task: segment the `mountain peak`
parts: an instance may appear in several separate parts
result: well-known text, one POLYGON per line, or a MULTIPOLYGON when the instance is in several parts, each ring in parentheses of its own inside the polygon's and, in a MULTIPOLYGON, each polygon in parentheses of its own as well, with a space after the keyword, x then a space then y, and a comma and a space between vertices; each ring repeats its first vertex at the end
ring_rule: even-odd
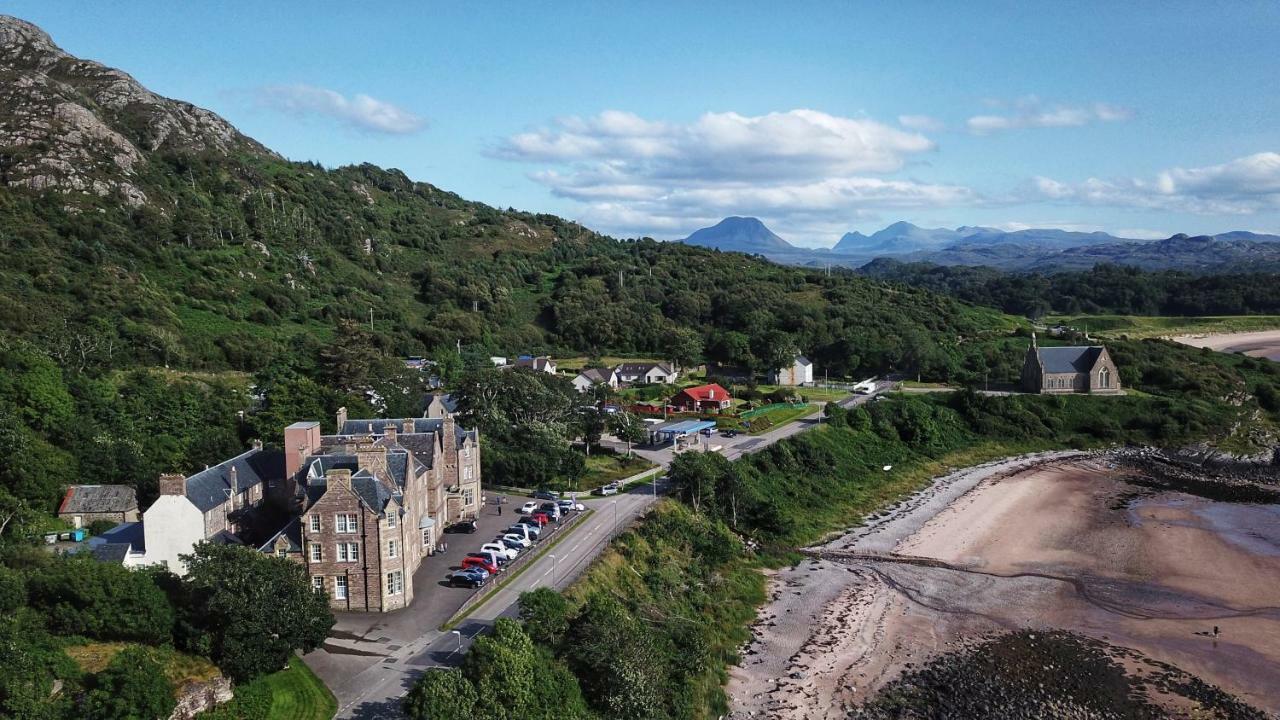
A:
POLYGON ((764 254, 794 249, 792 245, 771 231, 762 221, 754 217, 728 216, 713 226, 700 229, 683 239, 683 243, 729 251, 764 254))
POLYGON ((274 155, 215 113, 152 93, 123 71, 68 55, 41 28, 15 17, 0 15, 0 74, 6 78, 0 86, 0 175, 8 186, 119 197, 120 201, 136 207, 149 201, 135 178, 154 152, 195 153, 210 151, 225 155, 235 152, 274 155))

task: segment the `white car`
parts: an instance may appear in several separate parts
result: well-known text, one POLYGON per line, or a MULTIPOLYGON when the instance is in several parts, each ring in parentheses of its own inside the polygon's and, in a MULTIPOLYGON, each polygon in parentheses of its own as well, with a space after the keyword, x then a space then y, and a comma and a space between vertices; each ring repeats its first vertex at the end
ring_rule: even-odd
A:
POLYGON ((532 543, 531 539, 526 534, 518 534, 514 533, 508 533, 501 536, 503 540, 519 544, 522 548, 528 548, 532 543))
POLYGON ((517 509, 517 514, 526 515, 532 513, 539 507, 539 503, 535 501, 525 502, 521 507, 517 509))
POLYGON ((537 529, 522 523, 518 523, 506 529, 507 534, 515 534, 531 541, 535 542, 539 539, 540 533, 537 529))
POLYGON ((608 496, 617 494, 619 492, 619 488, 617 484, 610 483, 601 487, 597 491, 600 496, 608 496))
POLYGON ((486 543, 480 547, 481 552, 491 552, 496 554, 500 557, 510 560, 514 559, 519 555, 519 551, 513 548, 509 548, 499 543, 486 543))

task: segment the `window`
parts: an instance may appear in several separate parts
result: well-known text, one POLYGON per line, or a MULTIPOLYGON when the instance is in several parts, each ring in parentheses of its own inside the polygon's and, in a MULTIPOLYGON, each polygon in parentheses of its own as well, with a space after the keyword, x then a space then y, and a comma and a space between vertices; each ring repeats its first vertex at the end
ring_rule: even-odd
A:
POLYGON ((422 543, 423 547, 429 546, 431 541, 431 533, 430 529, 424 529, 422 532, 422 543))
POLYGON ((1103 388, 1111 388, 1110 373, 1109 368, 1104 368, 1099 373, 1099 385, 1103 388))
POLYGON ((403 591, 403 576, 401 571, 394 571, 387 574, 387 595, 400 595, 403 591))
POLYGON ((347 578, 344 576, 336 576, 334 579, 334 599, 343 600, 347 599, 348 589, 347 578))
POLYGON ((322 545, 313 541, 310 545, 310 558, 312 562, 321 562, 323 559, 322 545))
POLYGON ((359 559, 359 543, 338 543, 336 547, 337 551, 337 562, 357 562, 359 559))
POLYGON ((317 514, 309 516, 310 532, 317 533, 321 531, 321 516, 317 514))
POLYGON ((473 468, 470 466, 466 466, 464 469, 464 479, 468 481, 472 479, 473 475, 473 468))
POLYGON ((387 528, 395 528, 397 523, 396 511, 392 510, 394 511, 389 512, 387 518, 387 528))
POLYGON ((395 539, 388 541, 388 558, 397 558, 397 547, 395 539))
POLYGON ((470 448, 465 446, 462 450, 462 456, 465 460, 470 458, 470 448))
POLYGON ((278 557, 287 557, 287 548, 282 547, 277 549, 276 553, 278 557))
POLYGON ((313 576, 311 579, 312 590, 318 593, 324 593, 324 580, 323 576, 313 576))
POLYGON ((335 517, 336 522, 335 529, 337 533, 354 533, 358 531, 357 524, 357 515, 353 513, 351 514, 337 514, 335 517))
POLYGON ((474 493, 470 490, 466 490, 464 493, 464 505, 471 506, 474 502, 474 493))

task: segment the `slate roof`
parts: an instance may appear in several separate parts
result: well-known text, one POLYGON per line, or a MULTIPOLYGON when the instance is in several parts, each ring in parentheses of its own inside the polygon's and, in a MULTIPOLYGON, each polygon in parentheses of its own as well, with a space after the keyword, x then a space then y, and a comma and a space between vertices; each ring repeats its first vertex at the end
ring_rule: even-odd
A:
POLYGON ((68 489, 58 510, 58 514, 73 513, 124 512, 139 509, 135 488, 123 485, 72 485, 68 489))
POLYGON ((145 548, 145 537, 142 522, 127 522, 120 524, 96 537, 90 537, 87 543, 89 552, 94 559, 103 562, 122 564, 130 551, 143 552, 145 548))
POLYGON ((102 543, 92 548, 91 552, 94 559, 100 562, 122 564, 131 550, 131 545, 128 543, 102 543))
POLYGON ((376 512, 380 513, 384 512, 387 504, 393 494, 386 484, 366 469, 360 471, 352 476, 351 481, 352 489, 361 499, 364 503, 376 512))
MULTIPOLYGON (((351 437, 366 436, 381 437, 385 432, 385 428, 389 426, 396 428, 398 433, 403 430, 402 426, 403 420, 399 419, 356 419, 346 421, 339 430, 338 435, 351 437)), ((412 418, 413 428, 412 434, 421 434, 438 432, 443 426, 443 418, 412 418)), ((458 442, 469 436, 474 442, 476 438, 475 431, 466 429, 455 423, 455 434, 458 442)), ((327 436, 327 440, 335 436, 327 436)))
POLYGON ((455 413, 457 408, 457 401, 450 393, 436 393, 432 395, 428 405, 429 406, 438 400, 447 412, 451 414, 455 413))
POLYGON ((600 383, 608 383, 610 379, 614 374, 614 371, 606 368, 586 368, 578 375, 593 384, 600 383))
POLYGON ((1045 373, 1088 373, 1096 363, 1104 348, 1100 346, 1072 346, 1070 347, 1040 347, 1036 349, 1039 360, 1045 373))
POLYGON ((301 552, 302 548, 302 539, 301 526, 299 518, 295 517, 278 532, 259 547, 259 550, 265 552, 274 551, 274 546, 278 539, 282 537, 287 541, 289 551, 294 552, 301 552))
POLYGON ((812 362, 804 356, 798 355, 795 359, 795 363, 803 366, 807 366, 812 365, 812 362))
POLYGON ((651 370, 656 368, 660 370, 665 374, 673 374, 674 371, 670 364, 662 362, 651 362, 649 363, 624 363, 619 365, 614 369, 621 375, 632 376, 630 375, 642 376, 647 375, 651 370))
POLYGON ((236 467, 238 491, 244 491, 269 479, 282 479, 284 474, 284 452, 279 450, 254 449, 186 478, 186 496, 201 512, 207 512, 225 502, 231 489, 230 468, 236 467))

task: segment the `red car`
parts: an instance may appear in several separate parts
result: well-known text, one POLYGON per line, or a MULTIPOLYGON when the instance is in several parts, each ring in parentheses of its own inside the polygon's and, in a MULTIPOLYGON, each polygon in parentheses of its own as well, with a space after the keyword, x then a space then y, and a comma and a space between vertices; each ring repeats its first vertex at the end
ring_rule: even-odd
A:
POLYGON ((461 563, 461 568, 464 569, 472 567, 479 567, 494 575, 498 572, 498 568, 492 563, 480 557, 468 556, 463 559, 461 563))
POLYGON ((550 522, 550 517, 547 513, 541 512, 535 512, 528 517, 530 517, 538 522, 540 526, 544 526, 550 522))

